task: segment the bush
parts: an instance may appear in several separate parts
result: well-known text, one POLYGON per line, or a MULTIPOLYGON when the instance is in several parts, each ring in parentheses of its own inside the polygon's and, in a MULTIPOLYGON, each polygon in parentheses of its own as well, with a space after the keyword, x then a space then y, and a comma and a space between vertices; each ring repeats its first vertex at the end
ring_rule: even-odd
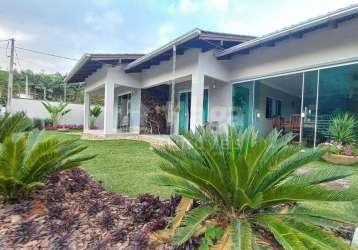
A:
POLYGON ((48 176, 58 172, 78 166, 84 161, 91 159, 94 156, 78 156, 79 153, 87 148, 78 144, 73 140, 61 140, 56 137, 47 136, 42 132, 36 130, 27 134, 16 135, 10 136, 5 139, 0 149, 0 195, 4 196, 5 201, 13 201, 27 196, 31 190, 43 186, 43 182, 48 176))
POLYGON ((358 122, 354 114, 345 113, 343 114, 337 114, 332 116, 329 123, 329 129, 328 127, 327 135, 333 140, 339 144, 345 145, 354 143, 356 141, 356 137, 355 133, 358 126, 358 122))
POLYGON ((254 129, 249 129, 239 135, 234 128, 229 128, 228 134, 198 128, 196 132, 185 134, 185 141, 180 137, 174 137, 173 140, 177 147, 169 146, 154 149, 165 161, 161 167, 167 174, 158 177, 158 181, 161 185, 173 187, 177 193, 184 197, 177 210, 177 214, 172 223, 172 228, 152 235, 152 242, 172 237, 173 243, 181 246, 194 235, 206 232, 208 223, 224 230, 222 237, 216 241, 212 249, 256 249, 258 245, 266 244, 273 245, 278 243, 285 249, 318 249, 350 249, 345 241, 336 237, 326 230, 344 224, 358 225, 358 218, 351 202, 358 198, 358 194, 354 188, 339 190, 328 189, 319 184, 347 177, 353 174, 350 169, 331 167, 313 169, 303 174, 297 174, 296 170, 313 161, 320 159, 327 149, 306 149, 302 151, 300 147, 288 145, 294 137, 290 133, 282 136, 275 130, 265 138, 258 138, 254 129), (191 198, 199 201, 198 206, 193 208, 191 198), (271 234, 277 242, 271 240, 271 234))
POLYGON ((36 128, 41 129, 43 126, 43 120, 39 118, 34 118, 32 119, 33 127, 36 128))
POLYGON ((31 130, 32 128, 32 123, 31 119, 28 118, 24 112, 18 112, 12 115, 10 113, 6 113, 3 117, 0 117, 0 143, 2 143, 5 139, 7 137, 13 134, 13 133, 17 133, 31 130))

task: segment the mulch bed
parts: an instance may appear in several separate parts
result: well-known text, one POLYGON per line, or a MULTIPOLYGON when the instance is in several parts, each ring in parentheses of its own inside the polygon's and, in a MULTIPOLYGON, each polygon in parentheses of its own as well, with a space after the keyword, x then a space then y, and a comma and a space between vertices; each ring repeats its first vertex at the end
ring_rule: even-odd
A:
MULTIPOLYGON (((160 201, 159 197, 155 197, 149 194, 143 194, 134 199, 123 196, 117 193, 104 191, 100 183, 93 181, 82 169, 76 168, 50 177, 44 188, 33 193, 30 199, 14 204, 5 204, 0 201, 0 249, 125 249, 134 250, 151 249, 148 245, 148 237, 151 232, 165 228, 175 212, 176 207, 180 201, 180 197, 174 197, 165 201, 160 201)), ((164 245, 155 249, 162 250, 187 249, 197 249, 201 239, 193 237, 186 245, 179 248, 168 245, 164 245)), ((344 227, 339 230, 331 232, 348 240, 352 239, 353 227, 344 227)), ((336 181, 327 186, 334 189, 345 188, 351 184, 345 181, 336 181)), ((260 234, 277 249, 281 249, 276 243, 273 236, 264 231, 260 234)))
MULTIPOLYGON (((71 170, 52 176, 43 189, 33 193, 31 199, 15 204, 4 204, 0 202, 0 249, 147 249, 148 234, 153 231, 164 228, 173 214, 181 198, 175 197, 163 202, 157 197, 147 194, 140 195, 135 199, 122 196, 116 193, 105 191, 100 184, 94 181, 81 169, 76 168, 71 170)), ((159 249, 175 249, 170 246, 163 246, 159 249)))

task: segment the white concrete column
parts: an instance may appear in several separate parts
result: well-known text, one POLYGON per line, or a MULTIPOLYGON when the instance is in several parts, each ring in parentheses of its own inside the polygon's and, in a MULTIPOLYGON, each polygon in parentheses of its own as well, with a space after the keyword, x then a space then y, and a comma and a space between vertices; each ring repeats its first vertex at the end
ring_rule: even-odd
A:
POLYGON ((140 130, 140 121, 141 101, 141 89, 137 88, 133 88, 132 91, 131 97, 130 114, 130 132, 133 133, 139 134, 140 130))
POLYGON ((90 121, 89 122, 90 116, 90 95, 89 93, 85 91, 84 94, 84 115, 83 130, 86 131, 90 128, 89 127, 90 121))
POLYGON ((115 116, 114 111, 114 83, 112 82, 108 82, 110 83, 105 83, 105 89, 104 108, 104 134, 112 134, 115 132, 114 121, 115 116))
POLYGON ((190 130, 194 131, 197 126, 201 126, 202 124, 203 101, 204 93, 204 74, 203 74, 199 71, 198 71, 192 75, 191 92, 191 109, 190 126, 190 130))

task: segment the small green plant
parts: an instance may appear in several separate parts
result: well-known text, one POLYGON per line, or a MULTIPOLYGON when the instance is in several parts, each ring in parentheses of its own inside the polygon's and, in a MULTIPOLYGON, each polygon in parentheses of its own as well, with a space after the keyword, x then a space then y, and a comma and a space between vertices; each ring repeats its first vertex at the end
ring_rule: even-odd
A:
POLYGON ((215 245, 215 241, 216 242, 221 238, 223 234, 223 230, 219 227, 213 227, 210 223, 207 228, 204 236, 201 241, 201 243, 199 247, 199 250, 207 250, 211 249, 211 247, 215 245))
POLYGON ((345 113, 343 114, 337 114, 332 116, 330 120, 329 125, 327 132, 327 135, 338 144, 345 145, 354 143, 356 141, 356 137, 355 133, 358 126, 358 122, 354 114, 345 113))
POLYGON ((48 102, 42 102, 43 105, 50 115, 52 124, 53 127, 57 127, 59 120, 66 114, 72 110, 70 109, 66 109, 68 105, 67 103, 63 103, 63 102, 56 104, 52 104, 48 102))
POLYGON ((318 159, 327 152, 325 148, 309 149, 301 150, 300 146, 288 145, 295 137, 291 134, 280 135, 275 129, 265 138, 258 138, 256 130, 250 129, 239 133, 233 128, 229 128, 228 133, 216 132, 198 127, 195 133, 191 132, 184 135, 185 139, 178 137, 172 137, 176 146, 157 147, 155 151, 165 160, 160 168, 167 174, 159 176, 157 180, 161 185, 173 187, 176 192, 184 197, 169 228, 155 233, 150 237, 152 243, 163 241, 171 238, 175 245, 182 245, 194 235, 205 232, 208 222, 222 229, 224 233, 211 249, 232 249, 245 250, 258 249, 272 245, 272 240, 267 240, 264 235, 270 234, 283 249, 350 249, 349 244, 328 231, 343 224, 358 225, 358 219, 352 201, 358 198, 358 193, 354 187, 340 190, 331 190, 320 184, 344 178, 353 175, 352 170, 330 166, 317 169, 311 169, 307 172, 299 174, 297 170, 318 159), (191 203, 186 199, 195 199, 199 205, 193 208, 191 203))
POLYGON ((10 113, 6 113, 3 117, 0 117, 0 143, 2 143, 5 139, 6 138, 12 134, 31 130, 32 128, 32 123, 31 119, 28 118, 24 112, 18 112, 12 115, 10 113))
POLYGON ((98 118, 102 112, 102 109, 100 105, 97 104, 91 108, 90 111, 90 127, 93 128, 95 127, 95 122, 98 118))
POLYGON ((15 201, 28 195, 30 191, 36 188, 42 187, 44 182, 48 176, 58 172, 78 166, 84 161, 89 160, 95 156, 80 156, 79 153, 86 149, 86 146, 82 146, 76 143, 76 140, 60 140, 59 138, 45 135, 43 131, 35 130, 29 133, 24 133, 10 136, 6 138, 0 148, 0 194, 4 197, 5 201, 15 201))

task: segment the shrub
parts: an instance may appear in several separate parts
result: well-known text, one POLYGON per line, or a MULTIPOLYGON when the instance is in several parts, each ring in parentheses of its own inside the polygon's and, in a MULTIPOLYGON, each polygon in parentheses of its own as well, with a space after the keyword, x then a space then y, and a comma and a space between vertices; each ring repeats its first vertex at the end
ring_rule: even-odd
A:
POLYGON ((15 135, 7 137, 1 146, 0 151, 0 195, 4 196, 5 201, 13 201, 28 195, 31 190, 43 186, 43 182, 48 176, 58 172, 78 166, 84 161, 91 159, 94 156, 78 156, 79 153, 87 148, 78 144, 73 140, 61 140, 56 137, 44 136, 44 132, 40 132, 36 130, 27 134, 15 135))
POLYGON ((328 129, 327 134, 328 136, 339 144, 345 145, 354 143, 356 140, 355 130, 356 130, 358 126, 358 122, 354 114, 345 113, 343 114, 337 114, 332 116, 330 120, 328 129))
POLYGON ((358 218, 353 209, 352 201, 358 198, 357 192, 352 187, 342 190, 330 190, 319 184, 351 176, 353 171, 347 169, 328 167, 310 170, 304 174, 297 174, 296 170, 311 162, 320 158, 326 150, 322 148, 301 150, 298 146, 289 146, 290 141, 294 138, 290 133, 282 136, 274 130, 265 138, 258 138, 256 131, 249 129, 239 135, 234 128, 229 128, 228 133, 216 133, 199 127, 195 133, 190 132, 184 136, 185 140, 175 136, 173 140, 177 147, 169 146, 154 149, 166 161, 160 166, 167 174, 158 177, 158 182, 163 185, 173 187, 177 193, 185 197, 177 209, 177 215, 173 220, 171 228, 166 231, 157 232, 151 236, 151 241, 159 241, 171 237, 174 244, 181 245, 195 235, 206 232, 208 223, 224 230, 222 237, 216 241, 212 249, 256 249, 257 245, 277 243, 267 239, 267 235, 273 235, 276 241, 285 249, 350 249, 346 243, 324 229, 334 228, 341 224, 349 224, 358 225, 358 218), (199 200, 199 205, 192 209, 190 199, 199 200))
MULTIPOLYGON (((52 104, 48 102, 42 102, 43 105, 50 115, 51 119, 51 122, 52 126, 56 128, 60 119, 66 114, 71 111, 70 109, 66 109, 68 105, 67 103, 52 104)), ((45 125, 46 127, 46 124, 45 125)))
POLYGON ((33 127, 36 128, 41 129, 43 126, 43 120, 39 118, 34 118, 32 119, 33 127))
POLYGON ((6 113, 3 117, 0 117, 0 143, 2 143, 5 139, 7 137, 14 133, 17 133, 31 130, 32 128, 32 123, 31 119, 28 118, 24 112, 18 112, 12 115, 10 113, 6 113))
POLYGON ((90 122, 90 126, 91 128, 95 128, 95 122, 102 112, 102 109, 100 105, 96 104, 95 106, 90 109, 90 118, 91 116, 90 122))

